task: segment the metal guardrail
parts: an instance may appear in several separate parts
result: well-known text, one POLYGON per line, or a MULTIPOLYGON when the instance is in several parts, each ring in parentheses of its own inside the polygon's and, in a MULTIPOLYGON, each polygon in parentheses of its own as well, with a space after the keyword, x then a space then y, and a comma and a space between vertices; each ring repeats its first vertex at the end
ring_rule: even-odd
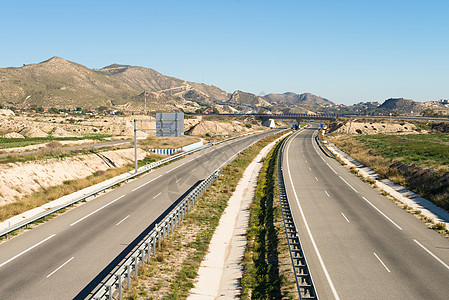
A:
POLYGON ((94 294, 90 299, 113 299, 115 296, 122 300, 123 286, 124 281, 130 289, 131 279, 132 276, 137 277, 138 271, 140 265, 144 266, 145 262, 149 263, 152 256, 156 256, 156 250, 160 248, 162 239, 168 238, 173 231, 175 227, 179 225, 186 215, 202 196, 207 189, 219 176, 221 169, 218 169, 204 180, 191 192, 159 223, 155 227, 140 244, 117 269, 94 294))
MULTIPOLYGON (((206 179, 187 196, 160 222, 161 226, 158 226, 150 232, 145 240, 141 244, 118 269, 115 273, 110 276, 106 281, 94 294, 90 299, 113 299, 117 293, 118 299, 122 299, 123 285, 124 280, 127 280, 128 289, 130 287, 132 274, 137 277, 138 268, 139 264, 145 265, 145 257, 148 263, 151 257, 156 255, 156 242, 159 249, 161 240, 165 237, 165 233, 168 236, 189 211, 191 206, 196 204, 197 201, 218 176, 222 169, 220 167, 206 179)), ((253 132, 219 141, 213 145, 218 144, 244 136, 256 133, 258 132, 253 132)), ((260 140, 256 140, 237 153, 238 155, 258 142, 260 140)))
POLYGON ((286 233, 290 255, 295 277, 298 292, 301 299, 312 299, 317 300, 318 298, 313 282, 301 244, 296 225, 292 215, 285 187, 283 171, 282 165, 283 161, 283 150, 286 142, 289 138, 283 140, 278 153, 278 163, 277 167, 278 173, 278 178, 279 194, 285 231, 286 233))
POLYGON ((315 139, 319 146, 326 152, 335 159, 336 159, 336 156, 334 154, 326 145, 322 140, 319 135, 320 134, 316 134, 315 139))
POLYGON ((127 181, 148 171, 162 165, 166 163, 177 159, 184 156, 198 151, 207 148, 211 146, 211 144, 207 144, 202 147, 185 152, 182 152, 173 156, 163 159, 159 161, 148 164, 144 166, 137 172, 117 181, 111 183, 99 189, 74 199, 68 202, 46 211, 30 218, 5 229, 0 232, 0 236, 4 236, 7 238, 8 234, 16 230, 26 227, 30 224, 38 220, 43 219, 45 220, 46 217, 59 211, 69 206, 73 205, 90 197, 98 194, 108 189, 127 181))
POLYGON ((47 216, 56 213, 65 208, 69 206, 73 205, 86 199, 92 196, 94 196, 106 190, 129 180, 146 172, 164 164, 182 157, 204 149, 214 145, 222 143, 252 134, 257 133, 257 131, 233 137, 211 144, 210 143, 198 148, 188 151, 179 153, 156 162, 151 163, 144 166, 137 172, 117 181, 111 183, 99 189, 89 193, 81 196, 63 204, 43 212, 7 228, 1 231, 0 232, 0 236, 5 236, 7 239, 8 234, 24 227, 27 227, 28 225, 41 219, 45 220, 47 216))

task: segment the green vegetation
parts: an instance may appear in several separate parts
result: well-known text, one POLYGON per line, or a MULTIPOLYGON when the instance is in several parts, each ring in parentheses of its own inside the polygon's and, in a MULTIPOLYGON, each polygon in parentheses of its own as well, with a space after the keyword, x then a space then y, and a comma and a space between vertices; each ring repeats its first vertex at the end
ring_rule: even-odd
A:
POLYGON ((92 135, 86 135, 82 137, 53 137, 49 136, 49 137, 24 138, 4 138, 0 137, 0 149, 30 146, 28 145, 44 144, 53 141, 76 141, 88 139, 91 140, 102 140, 108 137, 111 137, 111 135, 97 134, 92 135))
MULTIPOLYGON (((247 232, 247 246, 244 258, 244 274, 241 282, 243 299, 279 299, 294 298, 296 291, 294 278, 288 274, 292 275, 291 267, 289 263, 283 266, 280 262, 281 256, 283 253, 288 255, 288 249, 283 226, 281 209, 279 205, 279 199, 277 185, 276 168, 277 156, 280 146, 279 142, 276 147, 269 153, 259 174, 258 184, 253 202, 250 208, 250 215, 249 226, 247 232)), ((288 262, 290 257, 285 257, 288 262)))
POLYGON ((365 165, 375 170, 381 177, 388 178, 394 182, 401 185, 436 204, 444 209, 449 210, 449 135, 440 133, 433 133, 429 134, 387 135, 346 136, 346 137, 331 138, 333 142, 344 151, 365 165))
POLYGON ((354 138, 363 143, 365 147, 369 148, 374 155, 380 155, 387 158, 396 159, 404 163, 420 165, 421 167, 432 166, 436 167, 444 165, 449 166, 449 134, 444 134, 435 133, 431 134, 420 134, 398 135, 374 135, 358 136, 354 138))

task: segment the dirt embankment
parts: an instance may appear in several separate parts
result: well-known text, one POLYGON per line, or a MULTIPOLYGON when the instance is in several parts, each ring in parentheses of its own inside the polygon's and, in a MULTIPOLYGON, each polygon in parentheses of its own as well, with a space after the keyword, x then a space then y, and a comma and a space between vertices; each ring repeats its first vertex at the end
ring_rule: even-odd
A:
POLYGON ((341 122, 336 121, 329 124, 329 128, 330 132, 334 135, 343 135, 347 134, 351 135, 356 134, 393 134, 391 133, 399 134, 424 133, 417 128, 414 124, 406 122, 389 122, 355 121, 341 122))
MULTIPOLYGON (((61 159, 51 159, 46 161, 2 164, 0 171, 0 206, 20 199, 25 196, 41 189, 62 184, 68 180, 84 178, 98 171, 103 171, 111 167, 110 162, 95 154, 91 154, 61 159)), ((116 167, 118 167, 134 162, 134 149, 124 149, 120 150, 103 152, 102 154, 111 160, 116 167)), ((138 154, 138 159, 143 159, 146 153, 139 149, 138 154)))

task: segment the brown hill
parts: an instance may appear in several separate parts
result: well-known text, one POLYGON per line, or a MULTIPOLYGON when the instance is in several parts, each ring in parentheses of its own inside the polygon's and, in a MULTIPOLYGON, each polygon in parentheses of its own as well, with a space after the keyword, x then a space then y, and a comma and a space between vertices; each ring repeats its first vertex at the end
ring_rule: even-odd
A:
POLYGON ((143 92, 147 91, 147 101, 154 102, 163 106, 167 104, 173 108, 176 104, 184 104, 190 101, 204 104, 226 100, 230 97, 226 92, 214 86, 198 83, 193 83, 163 75, 152 69, 148 68, 114 64, 98 70, 93 70, 79 64, 58 57, 54 57, 41 63, 28 65, 18 68, 8 68, 0 69, 0 104, 6 104, 19 107, 28 107, 32 105, 42 106, 46 108, 54 106, 60 108, 74 108, 78 106, 89 108, 95 108, 99 106, 110 106, 130 103, 135 107, 142 106, 145 96, 143 92))
POLYGON ((375 109, 375 113, 382 114, 387 114, 394 111, 401 115, 419 115, 423 110, 430 109, 436 112, 440 112, 443 114, 449 114, 449 108, 445 107, 442 103, 435 101, 430 101, 422 103, 413 101, 413 100, 401 98, 391 98, 386 100, 383 104, 379 106, 375 109))
POLYGON ((272 106, 272 105, 261 97, 255 95, 250 93, 245 92, 238 90, 233 93, 229 100, 230 103, 234 103, 238 104, 247 105, 258 107, 267 107, 272 106))

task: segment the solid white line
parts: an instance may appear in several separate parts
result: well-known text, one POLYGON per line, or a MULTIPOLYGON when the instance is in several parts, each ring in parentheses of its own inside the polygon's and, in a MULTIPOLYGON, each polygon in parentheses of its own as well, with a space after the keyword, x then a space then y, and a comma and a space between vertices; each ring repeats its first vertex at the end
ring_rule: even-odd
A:
POLYGON ((400 230, 403 230, 403 228, 402 228, 398 225, 391 219, 381 211, 368 200, 364 197, 362 197, 363 199, 375 209, 388 220, 400 230))
POLYGON ((27 249, 18 254, 1 264, 0 263, 0 267, 1 267, 12 261, 17 258, 31 250, 36 247, 50 239, 56 235, 57 234, 52 234, 52 235, 43 240, 27 249))
POLYGON ((317 177, 315 177, 316 181, 318 182, 319 181, 317 177))
POLYGON ((190 162, 195 160, 199 157, 191 159, 187 162, 190 162))
POLYGON ((336 174, 338 175, 338 174, 326 161, 327 166, 336 174))
POLYGON ((339 176, 341 179, 342 180, 353 190, 357 193, 359 192, 353 187, 344 179, 340 176, 339 176))
POLYGON ((236 156, 240 153, 239 152, 233 155, 226 161, 222 164, 221 163, 220 168, 224 166, 225 165, 230 161, 236 156))
POLYGON ((447 264, 434 254, 419 242, 415 239, 412 240, 416 243, 423 249, 433 257, 445 267, 448 269, 449 269, 449 265, 447 264))
POLYGON ((119 222, 115 225, 117 226, 127 219, 130 215, 127 216, 119 222))
POLYGON ((287 148, 286 158, 287 170, 290 181, 295 198, 298 206, 305 226, 313 246, 318 258, 323 271, 331 289, 335 299, 340 300, 339 296, 331 279, 327 269, 321 256, 306 219, 298 198, 295 187, 294 186, 292 178, 290 171, 288 160, 288 155, 289 149, 291 142, 294 139, 290 139, 287 148))
POLYGON ((388 272, 391 272, 381 259, 379 258, 377 254, 373 252, 373 253, 375 256, 388 272))
POLYGON ((49 278, 51 276, 64 266, 68 263, 73 259, 75 258, 73 257, 71 258, 55 270, 51 273, 48 275, 47 274, 47 278, 49 278))
POLYGON ((181 164, 166 172, 166 174, 184 165, 186 163, 183 163, 181 164))
POLYGON ((161 192, 159 193, 152 198, 154 199, 161 195, 162 193, 161 192))
POLYGON ((117 201, 125 196, 126 195, 123 195, 114 200, 101 207, 87 215, 82 218, 71 224, 69 225, 72 226, 87 218, 92 215, 104 208, 108 206, 117 201))
POLYGON ((350 222, 346 216, 342 213, 341 212, 342 215, 348 223, 350 222))
POLYGON ((330 198, 330 196, 327 191, 325 191, 326 195, 330 198))
POLYGON ((133 191, 135 191, 148 184, 160 177, 162 176, 162 174, 149 181, 139 186, 132 190, 133 191))

